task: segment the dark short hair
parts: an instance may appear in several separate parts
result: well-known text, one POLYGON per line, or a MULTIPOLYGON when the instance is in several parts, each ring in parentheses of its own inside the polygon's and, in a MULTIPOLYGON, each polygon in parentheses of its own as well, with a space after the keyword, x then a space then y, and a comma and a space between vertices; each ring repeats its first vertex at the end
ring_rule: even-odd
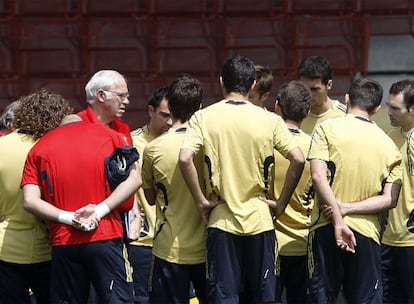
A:
POLYGON ((363 78, 355 81, 351 86, 348 93, 349 95, 349 101, 351 106, 355 106, 370 113, 378 106, 380 105, 382 100, 383 94, 383 89, 381 85, 376 81, 371 79, 363 78))
POLYGON ((6 106, 3 111, 0 117, 0 128, 8 129, 11 130, 12 128, 12 123, 14 119, 14 112, 19 102, 15 101, 6 106))
POLYGON ((227 93, 233 92, 242 94, 243 96, 247 95, 251 88, 255 80, 255 67, 253 61, 246 57, 237 55, 227 60, 223 66, 221 75, 224 86, 227 93))
POLYGON ((408 79, 404 79, 399 81, 392 84, 389 90, 389 94, 396 95, 402 93, 403 95, 403 100, 407 110, 412 106, 414 105, 414 81, 408 79))
POLYGON ((272 71, 267 67, 256 65, 255 68, 256 72, 255 77, 256 83, 255 87, 260 95, 261 96, 266 93, 271 91, 273 84, 273 78, 272 71))
POLYGON ((278 93, 277 100, 279 106, 281 110, 281 115, 284 120, 288 119, 299 123, 303 121, 303 119, 307 117, 311 107, 311 96, 310 91, 302 82, 298 81, 291 81, 288 83, 286 83, 281 86, 278 93))
POLYGON ((311 56, 303 59, 298 66, 297 72, 299 78, 304 77, 312 79, 321 79, 321 82, 326 85, 328 81, 332 79, 332 72, 330 64, 325 57, 317 56, 311 56))
POLYGON ((158 108, 162 100, 166 95, 168 91, 168 86, 164 86, 157 88, 151 95, 148 101, 148 105, 152 106, 154 109, 155 110, 158 108))
POLYGON ((202 100, 202 88, 200 83, 197 79, 192 77, 189 75, 183 75, 175 80, 169 85, 168 92, 166 95, 171 113, 172 117, 182 122, 188 121, 195 111, 199 110, 202 100))

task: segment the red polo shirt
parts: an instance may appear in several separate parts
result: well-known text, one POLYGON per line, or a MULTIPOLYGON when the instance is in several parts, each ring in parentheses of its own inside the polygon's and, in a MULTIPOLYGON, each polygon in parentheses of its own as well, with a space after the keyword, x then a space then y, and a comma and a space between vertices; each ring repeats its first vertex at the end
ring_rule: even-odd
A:
MULTIPOLYGON (((68 211, 74 211, 90 203, 97 204, 104 200, 111 193, 105 176, 104 159, 110 155, 116 147, 125 145, 122 137, 116 132, 108 128, 103 128, 96 124, 80 122, 62 126, 53 130, 41 138, 35 145, 29 153, 25 164, 22 181, 22 186, 29 184, 39 185, 42 189, 43 199, 61 209, 68 211)), ((55 222, 50 222, 50 236, 52 246, 75 244, 80 244, 116 238, 122 238, 123 230, 120 220, 119 210, 116 209, 102 219, 97 229, 90 232, 80 231, 71 226, 55 222)))

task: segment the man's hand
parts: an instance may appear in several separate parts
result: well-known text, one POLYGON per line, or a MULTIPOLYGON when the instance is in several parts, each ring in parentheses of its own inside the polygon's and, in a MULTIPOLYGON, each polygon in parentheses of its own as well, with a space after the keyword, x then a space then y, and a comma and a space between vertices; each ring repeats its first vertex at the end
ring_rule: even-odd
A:
POLYGON ((221 201, 217 201, 207 200, 207 199, 196 205, 198 208, 202 218, 205 224, 208 224, 210 214, 212 209, 218 205, 224 203, 224 201, 220 200, 221 201))
POLYGON ((100 219, 98 217, 96 213, 95 205, 94 204, 90 204, 88 205, 83 207, 77 210, 74 214, 74 216, 72 222, 74 223, 74 227, 80 230, 87 231, 91 231, 97 228, 99 224, 100 219))
MULTIPOLYGON (((320 207, 320 209, 325 217, 330 220, 331 220, 333 212, 333 211, 332 207, 326 204, 322 204, 320 207)), ((341 216, 343 217, 346 215, 344 210, 343 205, 340 201, 337 201, 337 203, 341 216)))
POLYGON ((335 239, 338 246, 339 247, 343 250, 347 251, 348 252, 355 253, 356 241, 354 234, 350 228, 345 224, 344 223, 339 225, 334 225, 334 229, 335 239))
POLYGON ((284 211, 286 207, 285 205, 280 203, 276 200, 275 200, 268 199, 264 197, 259 197, 259 199, 267 204, 271 208, 274 218, 273 216, 273 220, 277 220, 284 211))

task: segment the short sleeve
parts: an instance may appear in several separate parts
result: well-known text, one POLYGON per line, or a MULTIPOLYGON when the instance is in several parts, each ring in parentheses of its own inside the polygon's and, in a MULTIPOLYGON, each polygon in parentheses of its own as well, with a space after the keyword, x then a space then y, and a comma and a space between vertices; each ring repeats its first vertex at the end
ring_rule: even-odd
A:
POLYGON ((36 158, 34 151, 34 149, 31 149, 26 159, 24 167, 22 176, 21 187, 28 184, 40 185, 41 183, 37 165, 36 158))
POLYGON ((272 113, 269 113, 275 122, 275 128, 273 134, 274 148, 281 154, 287 159, 288 154, 293 148, 298 147, 298 143, 280 116, 276 115, 272 113))
POLYGON ((328 142, 325 130, 324 129, 324 123, 322 123, 317 126, 312 135, 311 143, 310 146, 307 157, 307 160, 316 159, 324 160, 325 161, 329 161, 329 151, 328 142))
POLYGON ((189 121, 189 123, 183 143, 182 148, 185 148, 191 150, 195 154, 197 154, 200 150, 203 145, 204 141, 203 133, 202 128, 202 111, 199 111, 192 115, 192 116, 189 121))
POLYGON ((141 170, 142 178, 142 188, 145 189, 150 189, 154 187, 153 168, 153 159, 152 146, 150 142, 144 149, 143 155, 142 172, 141 170))

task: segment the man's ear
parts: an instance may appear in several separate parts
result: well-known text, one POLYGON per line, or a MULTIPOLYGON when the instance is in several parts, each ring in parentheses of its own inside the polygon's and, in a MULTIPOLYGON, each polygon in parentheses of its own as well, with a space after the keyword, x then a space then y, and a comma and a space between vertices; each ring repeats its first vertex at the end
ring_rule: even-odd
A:
POLYGON ((282 113, 282 112, 280 107, 278 103, 276 102, 275 101, 274 108, 275 113, 279 115, 280 117, 282 113))
POLYGON ((347 92, 344 96, 345 104, 347 107, 349 104, 349 95, 347 92))
POLYGON ((267 100, 269 98, 270 94, 270 92, 267 92, 263 94, 261 98, 263 99, 261 100, 267 100))
POLYGON ((103 102, 107 99, 107 95, 106 94, 103 90, 99 90, 97 93, 97 98, 99 102, 103 102))
POLYGON ((148 112, 150 117, 152 117, 154 115, 155 111, 154 107, 152 105, 148 105, 148 112))
POLYGON ((373 115, 375 114, 380 110, 381 106, 381 105, 379 105, 373 109, 372 113, 369 114, 373 115))
POLYGON ((330 81, 329 79, 326 86, 328 91, 329 90, 332 88, 333 83, 332 78, 330 81))
POLYGON ((255 79, 254 81, 251 87, 250 86, 250 91, 253 90, 253 89, 255 86, 257 82, 256 81, 255 79))

